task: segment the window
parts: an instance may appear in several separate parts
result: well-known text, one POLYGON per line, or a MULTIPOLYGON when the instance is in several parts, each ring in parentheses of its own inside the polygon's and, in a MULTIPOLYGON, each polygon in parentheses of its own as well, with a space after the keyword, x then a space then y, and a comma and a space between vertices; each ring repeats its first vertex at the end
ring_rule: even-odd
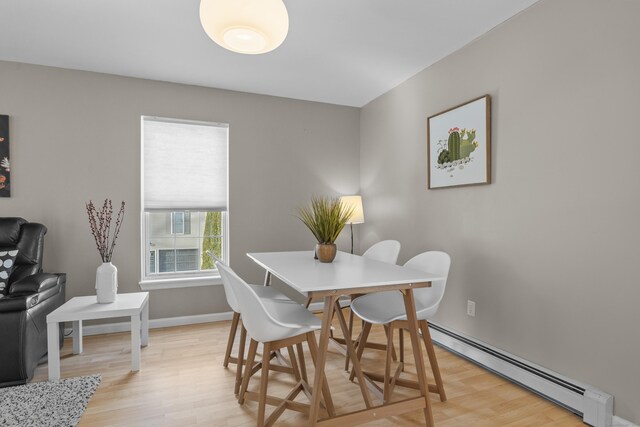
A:
POLYGON ((157 270, 156 262, 156 255, 157 251, 153 250, 149 251, 149 272, 154 274, 157 270))
POLYGON ((171 234, 185 234, 185 212, 171 212, 171 234))
POLYGON ((177 283, 185 279, 211 276, 216 274, 214 261, 210 254, 226 261, 228 252, 227 172, 228 126, 223 124, 186 121, 144 116, 142 120, 142 222, 141 251, 143 255, 142 276, 143 281, 175 279, 177 283))
POLYGON ((156 277, 161 278, 165 273, 192 274, 211 272, 215 268, 213 260, 209 253, 213 253, 216 257, 224 259, 224 234, 225 226, 224 213, 215 211, 186 211, 160 212, 152 211, 144 214, 147 228, 147 237, 145 241, 149 244, 148 276, 154 273, 158 273, 156 277))

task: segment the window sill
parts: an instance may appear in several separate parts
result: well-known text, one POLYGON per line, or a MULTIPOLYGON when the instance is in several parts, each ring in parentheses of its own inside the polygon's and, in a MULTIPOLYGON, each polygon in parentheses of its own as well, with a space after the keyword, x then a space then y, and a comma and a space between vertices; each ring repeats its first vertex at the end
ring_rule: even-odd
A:
POLYGON ((223 284, 219 275, 211 275, 213 276, 199 277, 189 277, 143 280, 138 283, 142 291, 146 291, 166 289, 178 289, 192 287, 215 286, 223 284))

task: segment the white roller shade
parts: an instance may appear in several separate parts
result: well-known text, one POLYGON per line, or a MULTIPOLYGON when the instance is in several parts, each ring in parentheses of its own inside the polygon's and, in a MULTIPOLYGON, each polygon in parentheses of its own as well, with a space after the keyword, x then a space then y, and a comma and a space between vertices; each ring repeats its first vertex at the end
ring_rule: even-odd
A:
POLYGON ((227 175, 228 125, 220 124, 183 121, 150 117, 143 117, 143 172, 144 210, 182 210, 227 211, 227 175))

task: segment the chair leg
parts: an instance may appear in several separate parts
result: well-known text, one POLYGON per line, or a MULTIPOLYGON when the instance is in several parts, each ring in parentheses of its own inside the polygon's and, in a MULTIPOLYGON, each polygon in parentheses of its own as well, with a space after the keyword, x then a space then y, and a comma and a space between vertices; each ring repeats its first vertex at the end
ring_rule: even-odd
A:
POLYGON ((248 384, 252 374, 252 368, 255 361, 256 351, 257 353, 258 342, 252 339, 251 338, 246 366, 248 367, 244 371, 244 376, 241 388, 238 395, 238 401, 240 405, 244 404, 244 396, 247 390, 248 384))
POLYGON ((403 328, 399 328, 399 348, 400 356, 399 354, 400 362, 402 365, 401 370, 404 371, 405 354, 404 347, 404 330, 403 328))
MULTIPOLYGON (((362 357, 366 344, 372 325, 371 323, 365 322, 363 320, 363 327, 357 349, 356 355, 359 361, 361 361, 362 357)), ((355 374, 355 370, 351 370, 349 381, 353 381, 355 374)))
POLYGON ((394 329, 392 324, 385 326, 387 333, 387 339, 385 369, 384 377, 383 400, 384 403, 388 403, 390 399, 391 366, 393 350, 393 331, 394 329))
MULTIPOLYGON (((397 357, 394 345, 392 344, 392 349, 391 347, 392 353, 392 358, 395 363, 397 361, 397 357)), ((389 329, 387 325, 384 326, 384 327, 387 338, 388 339, 389 332, 388 329, 389 329)))
MULTIPOLYGON (((246 331, 245 327, 241 323, 241 334, 240 338, 237 362, 236 376, 236 380, 234 388, 234 394, 238 395, 240 388, 242 380, 243 365, 244 359, 245 346, 246 336, 246 331)), ((252 368, 248 367, 249 371, 252 368)))
POLYGON ((299 369, 295 353, 293 349, 293 346, 288 346, 287 349, 289 355, 290 361, 294 376, 296 380, 296 381, 300 381, 302 377, 299 369))
POLYGON ((352 310, 350 309, 348 310, 350 311, 349 318, 349 328, 352 332, 353 329, 354 319, 354 314, 352 310))
MULTIPOLYGON (((358 343, 362 340, 362 330, 364 327, 364 323, 362 324, 363 328, 361 328, 357 338, 353 341, 353 346, 357 351, 358 347, 358 343)), ((351 362, 351 358, 349 357, 349 353, 348 351, 345 357, 344 366, 345 366, 344 370, 349 372, 349 363, 351 362)), ((351 330, 351 335, 353 338, 353 329, 349 329, 351 330)))
POLYGON ((445 402, 447 399, 436 356, 429 330, 428 326, 428 322, 426 320, 422 320, 419 325, 422 332, 423 339, 426 349, 438 391, 441 401, 445 402))
POLYGON ((305 360, 304 355, 302 343, 297 343, 296 346, 299 362, 301 374, 302 379, 307 383, 308 383, 308 379, 305 360))
POLYGON ((238 323, 240 319, 240 313, 234 312, 232 320, 231 327, 228 339, 228 342, 225 354, 223 365, 225 368, 228 367, 230 357, 237 330, 238 323))
MULTIPOLYGON (((351 334, 352 338, 353 336, 353 309, 352 311, 350 307, 349 309, 349 330, 351 334)), ((349 354, 348 352, 344 359, 344 369, 345 371, 349 371, 349 354)))
POLYGON ((257 426, 260 427, 264 426, 265 417, 266 401, 268 381, 269 368, 270 360, 269 353, 270 355, 270 343, 264 343, 264 355, 262 359, 262 366, 258 405, 257 426))

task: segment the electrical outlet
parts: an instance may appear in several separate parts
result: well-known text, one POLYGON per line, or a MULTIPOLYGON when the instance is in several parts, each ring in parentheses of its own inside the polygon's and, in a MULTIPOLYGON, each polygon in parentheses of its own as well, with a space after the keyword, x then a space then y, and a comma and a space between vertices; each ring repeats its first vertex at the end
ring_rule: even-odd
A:
POLYGON ((473 317, 475 317, 476 309, 476 305, 474 301, 468 300, 467 303, 467 315, 473 317))

